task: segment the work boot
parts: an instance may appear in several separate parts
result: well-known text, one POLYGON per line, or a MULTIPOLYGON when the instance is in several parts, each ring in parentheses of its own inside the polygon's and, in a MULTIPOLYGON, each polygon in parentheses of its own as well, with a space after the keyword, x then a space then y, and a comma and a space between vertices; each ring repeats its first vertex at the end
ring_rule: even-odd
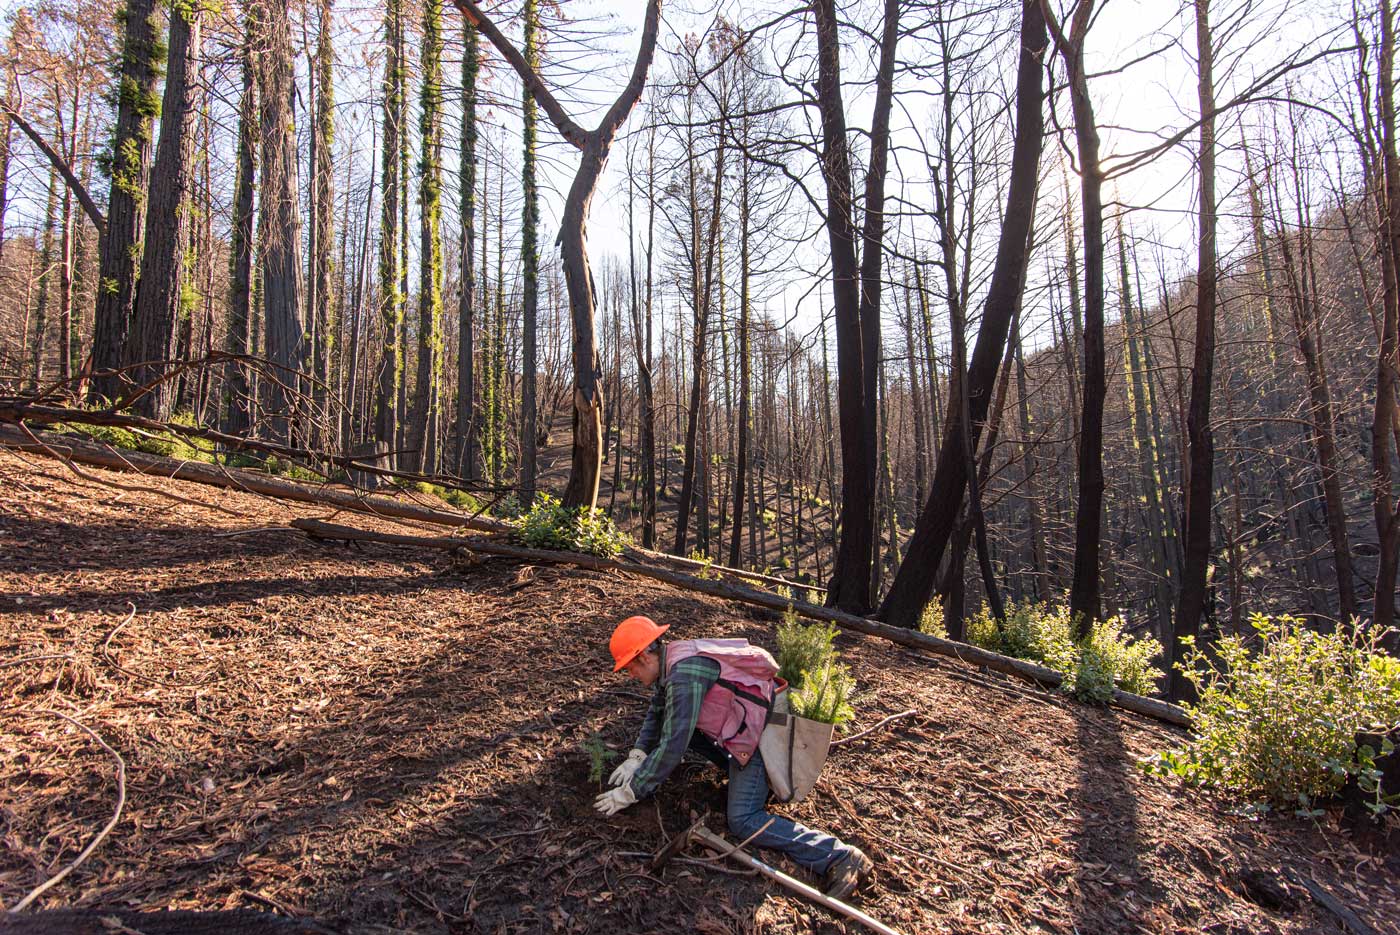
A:
POLYGON ((857 847, 849 846, 846 854, 830 867, 826 873, 824 880, 825 895, 834 899, 842 900, 849 896, 868 875, 873 867, 872 860, 857 847))

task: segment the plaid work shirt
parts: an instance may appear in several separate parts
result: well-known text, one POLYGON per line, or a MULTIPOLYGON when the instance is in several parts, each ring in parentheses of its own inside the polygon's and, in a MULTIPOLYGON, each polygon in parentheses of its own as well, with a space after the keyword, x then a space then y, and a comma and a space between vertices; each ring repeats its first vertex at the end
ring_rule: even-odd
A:
POLYGON ((721 669, 718 661, 697 656, 684 659, 667 672, 663 668, 635 746, 649 754, 630 782, 638 800, 653 792, 679 764, 696 729, 704 696, 719 680, 721 669))

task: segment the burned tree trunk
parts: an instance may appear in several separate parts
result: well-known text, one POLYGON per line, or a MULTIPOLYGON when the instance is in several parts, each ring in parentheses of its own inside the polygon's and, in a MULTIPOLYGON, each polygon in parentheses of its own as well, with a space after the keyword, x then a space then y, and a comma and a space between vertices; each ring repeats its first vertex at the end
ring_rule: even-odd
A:
POLYGON ((965 431, 975 444, 987 414, 1009 328, 1024 286, 1030 228, 1037 186, 1044 124, 1043 110, 1042 59, 1048 43, 1044 14, 1037 0, 1023 0, 1016 106, 1016 127, 1006 212, 984 313, 967 375, 969 423, 950 407, 928 501, 924 505, 891 588, 879 610, 879 617, 890 623, 915 629, 934 586, 930 569, 938 567, 957 516, 968 477, 963 438, 965 431))

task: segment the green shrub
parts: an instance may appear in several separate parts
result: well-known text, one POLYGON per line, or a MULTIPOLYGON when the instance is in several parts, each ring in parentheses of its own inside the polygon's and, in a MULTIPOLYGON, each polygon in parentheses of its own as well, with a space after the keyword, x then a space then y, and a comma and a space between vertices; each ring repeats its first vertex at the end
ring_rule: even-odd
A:
POLYGON ((390 481, 396 486, 404 490, 426 496, 434 497, 466 512, 477 512, 480 508, 480 504, 472 495, 464 491, 438 484, 395 477, 390 481))
POLYGON ((257 455, 243 451, 232 451, 224 456, 223 462, 227 467, 261 470, 268 470, 265 461, 257 455))
POLYGON ((1122 632, 1122 619, 1116 616, 1105 621, 1095 622, 1087 638, 1078 645, 1078 657, 1075 663, 1071 693, 1081 699, 1104 703, 1111 699, 1115 688, 1142 695, 1148 694, 1156 689, 1157 671, 1152 664, 1153 659, 1163 654, 1161 644, 1150 638, 1135 639, 1122 632))
POLYGON ((694 570, 693 574, 697 577, 703 579, 717 579, 721 576, 711 570, 714 560, 702 551, 697 549, 690 552, 688 557, 692 561, 700 563, 703 567, 699 569, 694 570))
POLYGON ((852 719, 855 714, 848 700, 855 690, 855 681, 845 664, 836 663, 834 651, 815 668, 802 671, 801 686, 788 692, 790 710, 799 716, 838 726, 852 719))
POLYGON ((967 621, 965 633, 968 642, 1002 654, 1038 662, 1063 673, 1072 673, 1077 659, 1073 628, 1068 607, 1053 608, 1041 603, 1010 603, 1005 607, 1006 619, 1000 625, 985 605, 967 621))
POLYGON ((943 618, 943 608, 941 602, 935 598, 927 604, 921 614, 919 626, 919 632, 945 639, 948 635, 943 618))
POLYGON ((442 487, 439 484, 439 495, 444 501, 462 511, 474 513, 480 511, 480 503, 474 496, 465 491, 459 489, 442 487))
MULTIPOLYGON (((151 432, 144 430, 136 431, 122 427, 73 423, 53 425, 52 429, 63 433, 78 434, 113 447, 184 461, 214 462, 214 443, 201 439, 190 438, 171 432, 151 432)), ((194 427, 193 417, 186 413, 173 416, 172 421, 182 425, 194 427)))
POLYGON ((172 433, 160 432, 139 437, 136 446, 137 450, 157 456, 184 461, 193 461, 212 463, 214 456, 214 443, 199 439, 190 438, 172 433))
MULTIPOLYGON (((1084 701, 1107 702, 1116 688, 1145 695, 1155 688, 1155 675, 1151 661, 1162 653, 1161 645, 1151 638, 1134 638, 1124 633, 1122 620, 1118 616, 1096 623, 1083 641, 1077 641, 1072 617, 1067 606, 1051 607, 1042 603, 1011 604, 1006 606, 1006 620, 999 625, 985 605, 967 621, 966 642, 1006 655, 1037 662, 1064 674, 1062 690, 1084 701)), ((942 624, 940 608, 937 619, 938 626, 942 624)))
POLYGON ((522 511, 518 496, 514 492, 495 502, 492 512, 497 518, 509 520, 518 520, 522 515, 522 511))
POLYGON ((525 545, 536 548, 583 552, 605 557, 613 557, 620 554, 628 543, 628 539, 600 508, 566 508, 555 498, 546 494, 538 494, 530 510, 521 521, 518 535, 525 545))
POLYGON ((323 476, 288 459, 278 457, 274 455, 266 458, 262 463, 262 469, 273 475, 308 483, 321 483, 325 480, 323 476))
POLYGON ((112 426, 90 425, 75 424, 71 426, 63 426, 64 431, 73 432, 86 436, 96 441, 105 443, 115 447, 131 450, 136 450, 138 446, 138 437, 128 429, 112 426))
POLYGON ((1314 800, 1337 791, 1351 774, 1375 784, 1374 751, 1356 749, 1355 735, 1360 729, 1389 728, 1400 722, 1400 662, 1379 650, 1379 633, 1342 630, 1324 635, 1308 629, 1301 619, 1284 615, 1275 619, 1256 613, 1250 620, 1259 644, 1253 652, 1241 637, 1225 637, 1213 645, 1210 655, 1192 646, 1182 669, 1198 690, 1199 702, 1186 705, 1196 735, 1184 747, 1155 755, 1143 763, 1150 772, 1220 789, 1233 797, 1257 803, 1297 807, 1301 815, 1315 815, 1314 800))

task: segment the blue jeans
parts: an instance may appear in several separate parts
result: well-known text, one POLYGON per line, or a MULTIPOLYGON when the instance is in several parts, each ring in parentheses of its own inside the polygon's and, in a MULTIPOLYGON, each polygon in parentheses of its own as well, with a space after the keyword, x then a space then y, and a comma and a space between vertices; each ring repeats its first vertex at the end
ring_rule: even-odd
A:
POLYGON ((741 767, 736 759, 730 758, 728 763, 729 775, 727 806, 728 829, 739 843, 747 839, 772 819, 771 824, 751 841, 750 845, 782 851, 807 870, 818 875, 824 875, 831 865, 848 854, 849 847, 829 834, 812 830, 781 816, 775 816, 765 811, 769 788, 761 753, 757 749, 746 767, 741 767))

